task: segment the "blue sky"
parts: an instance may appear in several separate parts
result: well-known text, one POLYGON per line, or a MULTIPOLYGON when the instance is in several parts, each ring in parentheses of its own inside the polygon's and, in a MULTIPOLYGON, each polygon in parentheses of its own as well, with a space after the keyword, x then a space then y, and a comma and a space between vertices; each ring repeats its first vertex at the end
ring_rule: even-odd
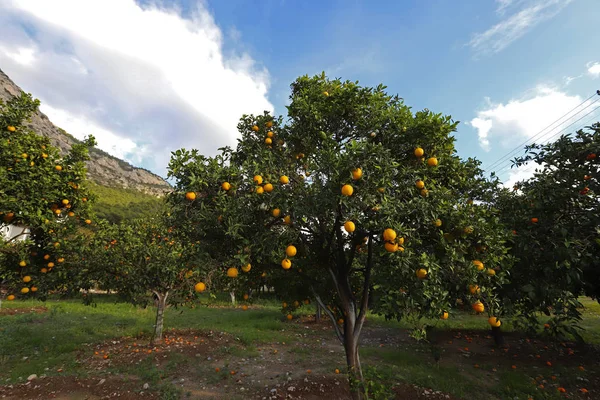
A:
MULTIPOLYGON (((461 122, 456 137, 460 156, 480 158, 487 166, 572 109, 600 87, 600 33, 596 27, 600 12, 598 0, 466 0, 386 1, 338 0, 324 1, 260 0, 178 1, 90 0, 83 6, 75 0, 57 0, 53 2, 0 0, 0 25, 9 26, 9 35, 0 38, 0 68, 44 103, 43 111, 54 121, 78 137, 90 132, 99 137, 103 149, 163 175, 170 151, 183 147, 194 147, 212 155, 220 145, 236 143, 235 123, 241 114, 271 109, 284 114, 291 81, 300 75, 325 72, 332 77, 357 80, 366 85, 386 84, 389 92, 400 94, 413 109, 426 108, 451 115, 461 122)), ((517 180, 532 171, 509 172, 506 161, 497 167, 503 180, 517 180)), ((542 138, 546 139, 595 107, 591 106, 542 138)), ((593 119, 600 120, 600 110, 571 125, 574 129, 593 119)))

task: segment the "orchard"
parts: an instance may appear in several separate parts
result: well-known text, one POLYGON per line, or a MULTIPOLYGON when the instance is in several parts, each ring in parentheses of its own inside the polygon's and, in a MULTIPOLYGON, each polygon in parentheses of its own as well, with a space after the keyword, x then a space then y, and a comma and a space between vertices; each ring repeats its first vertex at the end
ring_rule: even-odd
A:
POLYGON ((286 115, 243 115, 239 121, 237 146, 221 148, 211 157, 189 148, 173 151, 167 174, 174 186, 155 215, 116 223, 96 217, 85 169, 93 136, 63 154, 28 127, 27 120, 40 104, 25 94, 0 106, 0 210, 3 226, 28 230, 0 240, 0 296, 9 311, 30 308, 27 315, 0 315, 0 377, 10 398, 26 398, 72 390, 93 396, 128 395, 179 398, 201 392, 221 398, 420 398, 448 394, 456 398, 585 398, 600 394, 596 331, 600 245, 598 189, 600 124, 544 145, 531 144, 514 165, 540 164, 535 176, 506 190, 497 178, 487 179, 478 160, 460 158, 454 145, 458 121, 427 109, 415 112, 384 86, 369 87, 320 75, 293 81, 286 115), (48 373, 46 389, 20 382, 43 367, 48 373))

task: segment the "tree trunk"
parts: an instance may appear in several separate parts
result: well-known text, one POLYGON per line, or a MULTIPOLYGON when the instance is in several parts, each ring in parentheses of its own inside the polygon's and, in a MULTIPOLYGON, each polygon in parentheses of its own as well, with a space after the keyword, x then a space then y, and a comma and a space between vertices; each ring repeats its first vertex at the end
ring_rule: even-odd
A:
POLYGON ((365 398, 364 393, 363 381, 364 381, 359 355, 358 346, 358 338, 353 335, 346 332, 344 339, 344 345, 348 370, 351 393, 353 400, 361 400, 365 398))
POLYGON ((232 305, 236 306, 236 301, 235 292, 231 291, 230 294, 232 305))
POLYGON ((151 344, 156 344, 162 341, 163 336, 164 318, 164 314, 166 307, 166 301, 168 296, 168 292, 162 294, 158 293, 154 293, 158 296, 157 306, 157 310, 156 321, 154 328, 154 332, 152 337, 151 344))
POLYGON ((500 347, 504 345, 504 339, 503 334, 500 327, 492 327, 491 329, 492 333, 496 346, 500 347))
POLYGON ((317 323, 321 322, 321 308, 318 302, 315 302, 316 306, 316 317, 315 315, 316 321, 317 323))

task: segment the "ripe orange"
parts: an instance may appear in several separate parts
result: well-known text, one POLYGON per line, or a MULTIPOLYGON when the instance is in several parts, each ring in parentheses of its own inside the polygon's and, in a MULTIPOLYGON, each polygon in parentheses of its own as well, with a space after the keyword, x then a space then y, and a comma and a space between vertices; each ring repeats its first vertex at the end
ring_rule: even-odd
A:
POLYGON ((386 242, 384 246, 386 250, 387 251, 392 253, 396 252, 399 248, 398 244, 396 243, 390 242, 386 242))
POLYGON ((353 192, 354 191, 352 186, 348 184, 345 185, 344 184, 341 190, 342 195, 347 196, 352 196, 353 192))
POLYGON ((273 122, 271 121, 269 121, 265 124, 267 128, 271 128, 273 126, 273 122))
POLYGON ((104 354, 103 356, 103 360, 104 358, 105 360, 109 358, 109 355, 108 354, 104 354))
POLYGON ((284 218, 284 223, 288 225, 291 225, 292 224, 291 217, 288 215, 287 214, 284 218))
POLYGON ((431 167, 437 166, 438 165, 438 161, 437 158, 433 157, 432 157, 427 160, 427 165, 431 167))
POLYGON ((24 283, 28 283, 33 279, 29 276, 24 276, 22 279, 24 283))
POLYGON ((488 319, 488 323, 493 327, 499 327, 501 326, 501 322, 497 317, 493 316, 492 316, 488 319))
POLYGON ((421 180, 417 180, 415 184, 416 188, 420 190, 424 188, 425 186, 424 182, 421 180))
POLYGON ((246 311, 247 309, 248 311, 248 306, 246 305, 242 305, 242 310, 246 311))
POLYGON ((27 265, 25 261, 20 261, 19 266, 24 267, 27 265))
POLYGON ((292 264, 291 260, 287 259, 283 259, 281 263, 282 268, 286 270, 290 269, 292 264))
POLYGON ((252 130, 256 132, 259 131, 259 127, 257 125, 253 125, 252 128, 252 130))
POLYGON ((25 287, 21 289, 21 293, 23 294, 27 294, 30 290, 29 288, 25 287))
POLYGON ((251 270, 251 264, 249 263, 241 267, 243 272, 247 273, 248 272, 251 270))
POLYGON ((286 318, 289 320, 292 320, 293 319, 293 315, 291 314, 287 314, 286 318))
POLYGON ((244 300, 248 300, 249 296, 249 295, 245 293, 243 296, 243 298, 244 300))
POLYGON ((419 158, 420 156, 421 158, 424 154, 424 150, 422 148, 418 147, 414 150, 414 155, 419 158))
POLYGON ((335 374, 340 374, 340 370, 339 369, 335 369, 334 373, 335 371, 335 374))
POLYGON ((268 131, 270 132, 267 132, 267 137, 269 138, 273 138, 274 134, 272 131, 268 131))
POLYGON ((272 139, 268 137, 265 139, 265 144, 270 145, 272 144, 272 139))
POLYGON ((473 310, 477 312, 477 313, 481 313, 484 312, 485 309, 483 303, 480 302, 482 301, 476 301, 472 306, 473 310))
POLYGON ((7 126, 7 130, 11 132, 15 132, 16 130, 17 129, 13 126, 7 126))
POLYGON ((296 247, 292 245, 289 245, 286 249, 286 254, 288 257, 292 257, 296 255, 297 251, 296 247))
POLYGON ((282 303, 282 308, 286 308, 287 307, 287 303, 285 302, 282 303))
POLYGON ((440 227, 442 225, 442 221, 440 219, 436 219, 434 222, 435 227, 440 227))
POLYGON ((484 266, 482 262, 478 260, 475 260, 472 262, 475 267, 476 265, 476 267, 478 271, 482 271, 484 270, 484 266))
POLYGON ((56 165, 55 168, 56 171, 60 171, 62 170, 62 166, 58 165, 56 165))
POLYGON ((585 158, 588 160, 594 160, 596 158, 596 154, 595 153, 591 153, 585 158))
POLYGON ((533 223, 537 223, 539 221, 538 218, 537 218, 533 217, 535 218, 531 218, 531 222, 533 223))
POLYGON ((583 179, 586 180, 590 180, 591 178, 591 176, 589 175, 585 175, 583 179))
POLYGON ((93 222, 89 219, 87 219, 86 218, 85 223, 89 225, 90 224, 93 222))
POLYGON ((278 218, 280 215, 280 209, 277 208, 272 211, 272 213, 273 217, 278 218))
POLYGON ((253 179, 253 180, 257 185, 261 185, 263 181, 263 178, 259 175, 255 175, 253 179))
POLYGON ((428 195, 428 191, 427 189, 423 189, 420 191, 420 195, 423 197, 427 197, 428 195))
POLYGON ((52 262, 50 262, 47 264, 48 268, 52 268, 56 265, 52 262))
POLYGON ((496 275, 496 271, 494 269, 488 268, 487 270, 487 274, 490 276, 494 276, 496 275))
POLYGON ((426 269, 422 268, 416 271, 416 276, 420 279, 424 279, 426 277, 428 273, 426 269))
POLYGON ((289 178, 286 176, 284 175, 280 177, 279 182, 283 185, 290 183, 289 182, 289 178))
POLYGON ((195 291, 200 293, 204 291, 206 289, 206 285, 202 282, 198 282, 194 287, 194 289, 195 291))
POLYGON ((48 154, 44 153, 41 154, 42 158, 46 159, 48 156, 48 154))
POLYGON ((13 301, 15 300, 15 296, 11 294, 12 295, 9 295, 6 297, 7 301, 13 301))
POLYGON ((363 174, 361 168, 357 168, 352 171, 352 178, 353 180, 357 180, 361 178, 363 174))
POLYGON ((389 242, 391 242, 395 240, 397 236, 397 235, 396 231, 390 228, 386 228, 383 233, 383 237, 384 241, 389 242))
POLYGON ((40 272, 43 273, 47 273, 48 269, 47 271, 47 268, 41 268, 40 272))
POLYGON ((264 191, 268 193, 269 193, 273 191, 273 185, 269 183, 268 183, 264 185, 264 191))
POLYGON ((63 205, 67 205, 69 204, 69 200, 67 199, 63 199, 62 202, 63 205))
POLYGON ((344 229, 349 233, 351 233, 355 231, 355 226, 354 222, 350 221, 346 221, 344 224, 344 229))
POLYGON ((469 285, 469 290, 470 294, 475 294, 480 292, 480 289, 478 285, 469 285))
POLYGON ((218 368, 215 368, 215 372, 218 372, 216 373, 220 372, 220 368, 216 367, 218 368))
POLYGON ((443 312, 441 316, 442 321, 443 320, 447 320, 449 316, 448 312, 443 312))
POLYGON ((221 186, 221 188, 226 191, 227 191, 231 189, 231 185, 227 182, 223 182, 221 186))
POLYGON ((229 267, 227 271, 227 276, 231 278, 236 278, 238 275, 238 269, 234 267, 229 267))
POLYGON ((259 186, 256 189, 256 193, 258 194, 262 194, 264 191, 263 187, 259 186))
POLYGON ((339 321, 337 321, 339 325, 341 325, 345 322, 344 321, 341 317, 340 319, 337 320, 339 321))
POLYGON ((68 213, 69 218, 70 217, 74 217, 75 215, 75 213, 71 211, 69 212, 68 213))
POLYGON ((34 286, 31 287, 31 292, 37 292, 38 288, 34 286))
POLYGON ((323 94, 326 98, 327 97, 329 96, 329 93, 326 91, 324 91, 323 94))

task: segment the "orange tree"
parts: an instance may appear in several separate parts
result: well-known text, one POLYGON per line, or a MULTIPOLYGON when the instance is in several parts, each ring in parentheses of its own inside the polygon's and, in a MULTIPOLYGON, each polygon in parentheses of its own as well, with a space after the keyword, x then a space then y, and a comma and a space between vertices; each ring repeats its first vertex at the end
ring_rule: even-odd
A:
POLYGON ((580 319, 578 295, 585 294, 598 299, 600 295, 600 263, 597 258, 600 253, 600 189, 599 185, 600 159, 600 124, 596 124, 584 130, 579 130, 573 135, 564 135, 554 142, 542 145, 534 144, 526 147, 526 154, 513 160, 516 167, 535 162, 541 165, 532 178, 518 183, 512 191, 506 190, 498 196, 498 207, 502 210, 503 222, 513 230, 512 253, 518 261, 512 273, 512 280, 501 290, 506 304, 522 315, 525 326, 533 329, 537 328, 539 311, 552 317, 545 328, 555 334, 570 333, 578 337, 576 322, 580 319))
POLYGON ((501 312, 493 289, 506 280, 508 266, 503 229, 492 206, 473 204, 472 198, 489 196, 490 184, 484 180, 475 160, 462 161, 455 155, 452 133, 457 125, 450 118, 424 110, 415 114, 398 97, 386 94, 383 86, 368 89, 355 83, 329 79, 322 75, 313 78, 303 77, 293 83, 287 123, 268 114, 243 116, 238 126, 242 136, 235 151, 224 149, 222 155, 228 162, 216 163, 211 173, 197 166, 213 162, 193 152, 174 153, 169 172, 178 182, 171 199, 180 210, 180 223, 196 238, 223 243, 220 256, 226 264, 236 258, 243 266, 245 253, 257 263, 257 271, 289 306, 312 295, 332 320, 337 335, 343 345, 355 397, 362 397, 359 383, 362 379, 358 348, 359 339, 369 307, 371 292, 375 297, 375 309, 389 317, 398 318, 408 313, 446 319, 456 299, 468 299, 478 312, 501 312), (223 224, 220 237, 214 238, 206 228, 206 222, 211 225, 223 224), (191 193, 192 201, 183 198, 186 192, 191 193))
POLYGON ((193 245, 185 245, 173 237, 173 228, 165 225, 162 217, 155 217, 118 224, 103 223, 99 224, 85 253, 82 265, 88 272, 90 278, 102 286, 115 291, 119 297, 133 304, 147 306, 154 295, 157 308, 156 320, 151 342, 155 343, 162 340, 164 321, 164 314, 168 305, 191 305, 194 294, 204 292, 206 286, 201 277, 197 255, 193 250, 193 245))
POLYGON ((78 240, 77 230, 79 226, 93 223, 88 216, 88 200, 90 195, 86 187, 86 174, 84 162, 88 159, 88 148, 96 144, 93 137, 74 145, 68 154, 61 156, 56 148, 52 146, 47 138, 36 134, 24 124, 39 107, 39 101, 32 99, 31 95, 24 93, 4 103, 0 103, 0 228, 20 227, 29 229, 14 237, 0 236, 0 284, 2 288, 0 295, 6 294, 7 300, 34 295, 43 298, 48 290, 61 288, 72 283, 68 281, 69 269, 74 266, 78 249, 74 242, 78 240))

